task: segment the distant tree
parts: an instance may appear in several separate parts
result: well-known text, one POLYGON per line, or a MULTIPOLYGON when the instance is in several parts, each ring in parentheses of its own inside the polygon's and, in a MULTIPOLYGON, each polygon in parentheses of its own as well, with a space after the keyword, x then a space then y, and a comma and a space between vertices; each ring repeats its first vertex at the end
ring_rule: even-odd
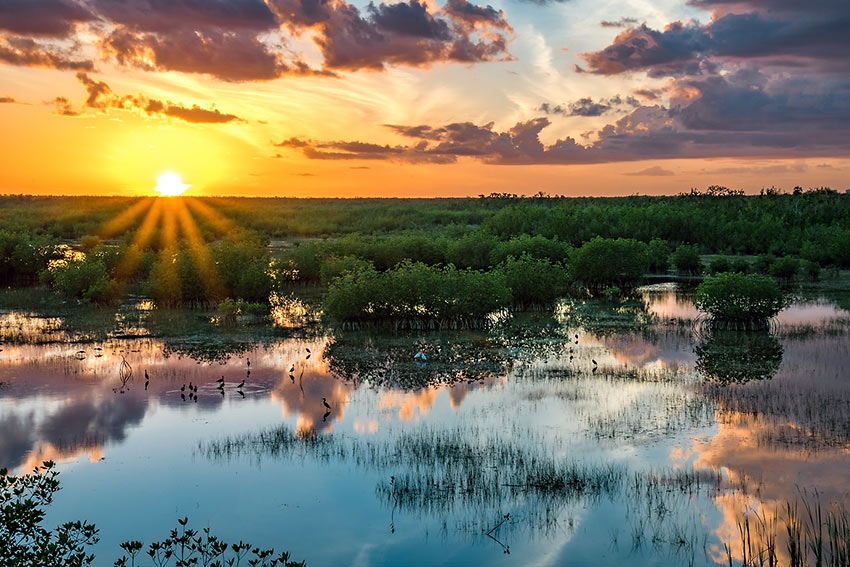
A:
POLYGON ((535 258, 526 253, 518 258, 510 256, 497 267, 504 274, 506 285, 511 290, 512 304, 515 308, 524 309, 540 306, 550 306, 566 292, 569 282, 569 277, 567 271, 564 267, 545 258, 535 258))
POLYGON ((745 258, 741 257, 737 257, 732 260, 731 265, 731 271, 736 272, 742 273, 746 273, 750 270, 750 265, 749 261, 745 258))
POLYGON ((454 240, 449 243, 446 256, 449 262, 459 267, 477 269, 483 269, 490 266, 490 257, 491 253, 498 243, 496 237, 486 231, 478 230, 472 232, 457 240, 454 240))
POLYGON ((650 240, 647 246, 647 252, 650 271, 656 273, 666 272, 670 264, 670 245, 666 240, 655 238, 650 240))
POLYGON ((328 286, 336 278, 348 273, 355 273, 373 267, 371 262, 355 256, 338 256, 332 255, 325 260, 320 269, 321 281, 323 285, 328 286))
POLYGON ((709 264, 709 272, 712 274, 717 274, 717 273, 730 271, 732 270, 732 266, 729 260, 726 256, 718 256, 713 258, 709 264))
POLYGON ((681 273, 693 274, 701 272, 701 264, 698 246, 694 245, 682 244, 677 247, 672 254, 671 259, 673 264, 677 271, 681 273))
POLYGON ((800 266, 800 261, 797 259, 790 256, 786 256, 776 259, 769 267, 769 272, 771 276, 786 282, 794 278, 799 270, 800 266))
POLYGON ((596 237, 575 250, 572 255, 569 267, 570 278, 596 293, 606 287, 615 286, 625 289, 635 287, 647 271, 649 266, 646 243, 631 239, 609 239, 596 237))
POLYGON ((770 270, 770 266, 775 262, 776 258, 773 254, 763 254, 758 256, 757 256, 752 265, 753 271, 757 273, 764 274, 768 274, 770 270))
POLYGON ((820 279, 821 271, 821 267, 819 263, 807 260, 802 261, 802 269, 807 276, 811 281, 816 281, 820 279))

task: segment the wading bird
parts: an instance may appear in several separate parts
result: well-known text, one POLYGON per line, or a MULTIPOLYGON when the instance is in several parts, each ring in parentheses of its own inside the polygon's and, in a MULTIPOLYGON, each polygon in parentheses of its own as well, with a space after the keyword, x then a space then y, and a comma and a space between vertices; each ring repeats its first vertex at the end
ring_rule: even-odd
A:
POLYGON ((241 390, 244 386, 245 384, 245 380, 243 379, 241 383, 236 387, 237 390, 241 390))

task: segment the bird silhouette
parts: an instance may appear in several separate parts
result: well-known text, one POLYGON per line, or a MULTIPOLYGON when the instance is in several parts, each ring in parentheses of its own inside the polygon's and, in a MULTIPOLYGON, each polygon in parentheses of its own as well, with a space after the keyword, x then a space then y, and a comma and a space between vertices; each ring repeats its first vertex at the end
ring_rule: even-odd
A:
POLYGON ((295 370, 295 366, 293 363, 292 365, 289 371, 291 372, 289 373, 293 373, 295 370))
POLYGON ((597 361, 594 360, 596 359, 592 359, 591 361, 594 366, 597 366, 598 365, 597 361))
POLYGON ((305 348, 305 349, 308 354, 312 352, 311 351, 309 348, 305 348))
POLYGON ((224 376, 221 376, 221 378, 215 381, 221 384, 223 384, 225 380, 224 376))
POLYGON ((144 373, 145 379, 146 381, 149 380, 149 376, 147 371, 145 368, 144 373))
POLYGON ((185 392, 186 386, 186 384, 183 384, 180 389, 182 391, 180 392, 185 392))
POLYGON ((190 392, 194 391, 194 387, 191 381, 190 380, 189 387, 190 392))
POLYGON ((246 359, 247 367, 251 368, 250 367, 251 365, 250 360, 251 359, 246 359))
POLYGON ((236 387, 237 390, 241 390, 244 386, 245 384, 245 380, 243 379, 241 383, 236 387))
POLYGON ((326 400, 326 398, 322 397, 323 404, 327 409, 329 412, 331 409, 331 407, 326 400))

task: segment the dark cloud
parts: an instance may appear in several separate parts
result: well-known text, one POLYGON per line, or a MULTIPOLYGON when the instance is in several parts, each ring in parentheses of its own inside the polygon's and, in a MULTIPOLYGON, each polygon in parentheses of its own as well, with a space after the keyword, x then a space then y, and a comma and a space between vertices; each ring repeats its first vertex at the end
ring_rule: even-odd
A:
POLYGON ((463 0, 447 0, 445 7, 416 0, 391 3, 369 3, 364 10, 341 0, 1 0, 0 9, 0 49, 0 63, 92 71, 94 63, 75 56, 85 43, 75 32, 81 24, 98 37, 96 43, 100 54, 124 66, 148 70, 206 74, 228 82, 269 80, 288 75, 312 75, 335 76, 335 70, 382 69, 389 65, 427 66, 439 62, 479 62, 511 59, 506 45, 514 33, 501 10, 463 0), (309 33, 324 56, 323 69, 315 69, 287 50, 284 29, 293 37, 309 33), (36 42, 32 36, 70 40, 68 51, 36 42))
POLYGON ((65 97, 57 96, 51 103, 55 105, 57 114, 70 117, 79 116, 80 114, 78 111, 74 110, 71 101, 65 97))
POLYGON ((281 54, 274 51, 252 33, 231 32, 213 28, 202 30, 183 28, 163 33, 141 32, 122 27, 110 33, 103 41, 103 48, 122 65, 138 67, 149 71, 164 70, 208 74, 226 81, 270 80, 286 74, 311 74, 310 69, 301 61, 285 63, 281 54))
POLYGON ((92 61, 76 58, 71 54, 59 48, 43 45, 30 38, 15 36, 0 37, 0 63, 22 66, 51 68, 67 70, 93 70, 94 66, 92 61))
POLYGON ((66 37, 73 32, 77 23, 94 21, 96 17, 84 4, 70 0, 1 0, 0 5, 0 29, 15 34, 21 34, 56 37, 66 37))
POLYGON ((189 122, 196 123, 224 123, 241 120, 235 115, 222 113, 216 109, 209 110, 201 108, 195 104, 190 107, 185 107, 172 104, 168 104, 162 112, 163 114, 189 122))
POLYGON ((665 169, 659 166, 653 166, 637 171, 624 173, 624 175, 631 176, 672 176, 676 174, 673 171, 665 169))
POLYGON ((0 96, 0 103, 15 103, 16 101, 13 97, 7 96, 0 96))
POLYGON ((471 4, 463 0, 451 0, 442 14, 431 14, 424 5, 413 0, 409 3, 404 2, 377 7, 370 5, 365 18, 354 5, 342 4, 325 13, 327 17, 317 24, 320 33, 314 38, 324 57, 326 69, 366 69, 380 70, 389 65, 425 66, 440 62, 462 62, 469 63, 509 59, 507 40, 512 31, 501 11, 471 4))
POLYGON ((627 17, 623 17, 618 20, 614 21, 604 20, 600 22, 600 26, 608 28, 623 28, 631 26, 637 24, 638 20, 634 18, 627 17))
POLYGON ((408 3, 382 4, 376 6, 371 2, 367 8, 373 21, 380 30, 406 36, 418 37, 430 39, 445 40, 451 38, 451 31, 448 24, 445 20, 436 18, 429 13, 425 5, 414 0, 408 3))
POLYGON ((596 101, 589 97, 585 97, 571 103, 559 104, 542 103, 538 108, 538 110, 548 115, 577 116, 588 117, 600 116, 610 111, 640 106, 640 103, 633 97, 629 96, 624 98, 619 95, 613 97, 596 101))
POLYGON ((258 32, 272 30, 277 27, 277 17, 263 0, 139 0, 127 1, 105 0, 91 0, 91 5, 100 16, 114 23, 135 31, 155 32, 167 32, 188 27, 196 29, 218 28, 232 31, 247 30, 258 32))
POLYGON ((88 94, 86 105, 93 108, 104 108, 107 103, 100 99, 107 97, 111 94, 111 90, 107 83, 91 79, 85 72, 78 72, 76 75, 77 79, 84 85, 88 94))
POLYGON ((111 108, 122 109, 126 110, 135 108, 140 109, 149 115, 157 114, 171 117, 193 123, 224 123, 242 120, 235 115, 223 113, 216 109, 204 109, 197 105, 187 107, 169 102, 148 98, 143 95, 127 95, 121 96, 115 95, 107 83, 93 79, 83 72, 79 72, 76 76, 87 92, 86 107, 104 110, 111 108))
POLYGON ((850 52, 850 12, 846 2, 821 0, 818 4, 761 0, 748 2, 697 1, 692 3, 705 7, 722 7, 707 24, 677 21, 669 24, 662 30, 655 30, 644 24, 629 29, 618 35, 610 45, 599 51, 583 54, 591 72, 602 74, 616 74, 630 71, 645 70, 652 76, 679 76, 713 72, 717 64, 730 60, 761 60, 775 64, 799 66, 803 64, 830 69, 850 69, 846 53, 850 52))

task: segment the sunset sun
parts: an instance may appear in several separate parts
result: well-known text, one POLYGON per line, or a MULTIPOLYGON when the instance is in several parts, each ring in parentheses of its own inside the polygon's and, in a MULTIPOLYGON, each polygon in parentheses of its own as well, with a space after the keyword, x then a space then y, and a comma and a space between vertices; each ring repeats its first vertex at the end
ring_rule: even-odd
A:
POLYGON ((184 184, 179 174, 172 172, 166 172, 159 176, 155 190, 163 196, 175 196, 183 194, 191 185, 189 184, 184 184))

